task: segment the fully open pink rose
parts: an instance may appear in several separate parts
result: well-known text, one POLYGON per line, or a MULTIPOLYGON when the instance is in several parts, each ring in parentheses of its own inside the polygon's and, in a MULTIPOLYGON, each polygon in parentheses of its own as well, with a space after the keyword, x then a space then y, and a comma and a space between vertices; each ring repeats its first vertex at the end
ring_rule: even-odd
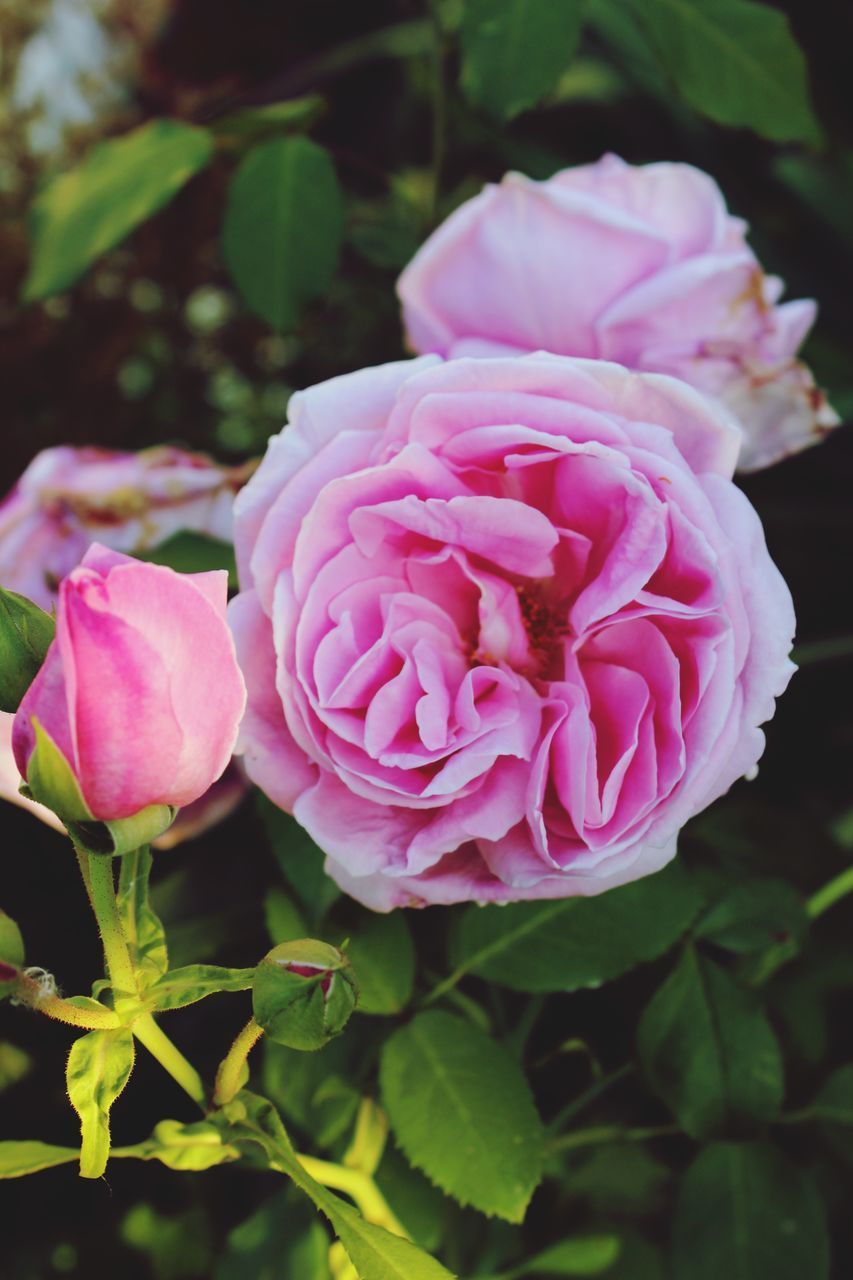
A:
POLYGON ((501 351, 543 349, 562 354, 616 360, 633 369, 669 373, 723 399, 738 417, 744 436, 738 467, 746 471, 762 468, 821 439, 839 421, 796 354, 816 315, 815 302, 803 300, 776 305, 784 285, 778 278, 766 276, 745 239, 746 223, 729 215, 720 190, 709 176, 689 165, 668 163, 633 166, 610 154, 595 164, 568 169, 541 183, 512 172, 457 209, 427 241, 400 277, 398 288, 409 339, 415 351, 457 355, 497 354, 501 351))
POLYGON ((673 856, 678 828, 755 765, 764 747, 760 729, 793 671, 788 656, 794 624, 790 595, 768 555, 758 517, 731 480, 740 434, 726 411, 673 378, 634 374, 617 365, 538 354, 519 358, 422 360, 369 369, 319 385, 293 398, 290 421, 237 501, 235 530, 242 587, 230 615, 250 692, 241 741, 249 773, 275 803, 292 812, 328 855, 328 870, 347 891, 372 907, 592 894, 656 870, 673 856))
POLYGON ((199 798, 223 772, 230 759, 245 701, 245 690, 226 623, 227 575, 224 571, 182 576, 165 567, 141 563, 95 543, 60 586, 56 638, 14 718, 13 747, 19 770, 26 779, 35 743, 34 719, 51 738, 69 764, 92 816, 105 821, 127 817, 152 804, 184 806, 199 798))
MULTIPOLYGON (((137 453, 119 452, 93 447, 61 446, 39 453, 0 506, 0 585, 25 595, 49 611, 55 605, 60 581, 79 564, 93 539, 116 550, 139 553, 154 547, 178 531, 187 529, 226 541, 231 541, 234 497, 248 475, 245 468, 223 468, 204 456, 169 447, 156 447, 137 453)), ((247 787, 238 768, 233 767, 212 794, 181 814, 158 844, 173 844, 208 828, 237 806, 247 787)), ((50 810, 20 796, 20 776, 11 750, 12 715, 0 712, 0 797, 25 806, 50 825, 60 825, 50 810)))

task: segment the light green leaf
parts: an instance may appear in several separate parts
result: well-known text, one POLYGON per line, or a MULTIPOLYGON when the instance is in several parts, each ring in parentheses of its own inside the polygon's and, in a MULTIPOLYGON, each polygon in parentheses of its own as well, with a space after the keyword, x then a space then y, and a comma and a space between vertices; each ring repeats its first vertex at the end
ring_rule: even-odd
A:
POLYGON ((463 55, 461 82, 469 98, 499 120, 508 120, 534 105, 554 87, 567 67, 577 47, 584 15, 585 0, 466 0, 461 31, 463 55))
POLYGON ((617 1236, 590 1236, 565 1240, 546 1249, 525 1263, 523 1267, 509 1274, 516 1276, 566 1276, 577 1277, 596 1276, 610 1270, 620 1256, 620 1242, 617 1236))
POLYGON ((237 574, 233 546, 229 543, 194 530, 180 530, 154 547, 134 553, 135 557, 146 562, 166 566, 180 573, 190 574, 220 570, 228 571, 230 590, 237 590, 237 574))
POLYGON ((593 898, 512 904, 507 906, 470 907, 464 912, 452 949, 453 964, 460 970, 473 973, 516 990, 536 992, 567 991, 601 984, 666 951, 688 928, 700 909, 702 899, 697 888, 679 862, 672 862, 664 871, 593 898))
POLYGON ((0 961, 17 969, 23 967, 25 956, 24 944, 20 929, 16 922, 6 913, 0 910, 0 961))
POLYGON ((55 634, 54 619, 25 597, 0 587, 0 712, 15 713, 23 697, 39 670, 55 634))
POLYGON ((765 1144, 718 1143, 703 1149, 684 1177, 676 1208, 672 1257, 672 1274, 680 1280, 720 1280, 721 1276, 743 1280, 826 1280, 829 1273, 827 1232, 824 1209, 812 1179, 788 1161, 780 1152, 765 1144))
POLYGON ((112 1030, 93 1031, 75 1041, 68 1058, 66 1081, 70 1100, 81 1121, 80 1173, 82 1177, 99 1178, 106 1169, 110 1148, 109 1111, 126 1084, 133 1068, 135 1050, 132 1032, 125 1027, 112 1030))
POLYGON ((738 987, 723 969, 688 946, 674 971, 654 996, 642 1016, 638 1032, 639 1053, 652 1088, 663 1098, 687 1133, 700 1139, 726 1128, 766 1122, 778 1114, 784 1090, 783 1064, 777 1040, 752 994, 738 987))
POLYGON ((762 951, 775 944, 791 942, 799 945, 808 929, 808 918, 801 898, 793 886, 782 880, 770 878, 757 878, 742 881, 731 886, 710 906, 697 923, 695 935, 729 951, 740 954, 762 951))
POLYGON ((225 1141, 221 1129, 206 1121, 184 1124, 174 1120, 162 1120, 155 1128, 151 1138, 134 1146, 112 1149, 112 1158, 132 1158, 144 1160, 157 1160, 170 1169, 183 1171, 203 1171, 221 1164, 239 1159, 240 1153, 237 1147, 225 1141))
POLYGON ((75 1162, 81 1153, 75 1148, 68 1148, 31 1140, 0 1141, 0 1179, 8 1179, 20 1177, 64 1164, 75 1162))
POLYGON ((412 995, 415 972, 415 950, 408 924, 402 911, 384 915, 365 913, 359 926, 351 937, 347 950, 358 978, 359 990, 359 1011, 363 1013, 389 1015, 397 1013, 405 1007, 412 995))
POLYGON ((166 204, 212 158, 212 142, 208 131, 177 120, 156 119, 119 137, 99 143, 76 169, 50 181, 38 195, 33 210, 31 231, 32 259, 22 295, 29 303, 59 292, 71 286, 88 267, 166 204))
POLYGON ((6 1040, 0 1040, 0 1093, 14 1086, 29 1075, 34 1065, 33 1058, 25 1050, 6 1040))
POLYGON ((142 847, 124 855, 121 864, 117 902, 123 929, 143 990, 160 979, 168 971, 168 954, 165 931, 161 922, 151 906, 149 896, 149 883, 152 864, 152 856, 149 847, 142 847))
POLYGON ((410 1162, 459 1202, 519 1223, 542 1174, 544 1135, 528 1084, 516 1061, 496 1043, 466 1021, 438 1010, 420 1014, 385 1042, 380 1071, 382 1100, 395 1136, 410 1162))
POLYGON ((272 942, 276 944, 304 937, 308 934, 309 929, 298 908, 289 896, 279 889, 272 889, 266 895, 264 901, 264 913, 268 933, 272 942))
POLYGON ((230 184, 221 243, 226 264, 249 309, 282 332, 295 328, 304 304, 326 290, 335 274, 343 229, 343 209, 335 171, 328 153, 304 137, 274 139, 253 147, 238 168, 230 184))
POLYGON ((213 965, 196 964, 169 971, 148 988, 147 997, 155 1002, 154 1008, 159 1011, 171 1010, 188 1006, 212 994, 223 992, 235 992, 251 990, 255 968, 231 968, 213 965))
POLYGON ((645 27, 658 56, 685 98, 693 107, 719 124, 749 128, 774 141, 819 141, 820 131, 810 101, 805 59, 790 30, 787 16, 771 5, 742 0, 633 0, 634 9, 645 27))

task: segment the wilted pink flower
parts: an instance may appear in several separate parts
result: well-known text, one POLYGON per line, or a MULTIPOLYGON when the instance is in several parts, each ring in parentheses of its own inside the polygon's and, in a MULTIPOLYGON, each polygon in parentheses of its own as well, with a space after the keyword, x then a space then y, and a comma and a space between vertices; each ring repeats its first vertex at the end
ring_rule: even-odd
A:
MULTIPOLYGON (((246 468, 225 468, 205 457, 171 447, 157 447, 137 453, 110 451, 102 448, 62 446, 40 452, 0 506, 0 584, 29 597, 48 611, 56 604, 59 581, 78 565, 93 539, 119 551, 139 553, 150 549, 185 528, 226 541, 231 541, 234 497, 247 477, 246 468)), ((158 844, 170 845, 208 828, 234 808, 246 790, 240 770, 230 769, 208 798, 182 813, 158 844)), ((44 821, 59 827, 55 814, 19 795, 20 776, 11 750, 12 716, 0 712, 0 797, 29 808, 44 821)))
POLYGON ((767 552, 758 516, 731 480, 740 432, 725 409, 671 378, 631 373, 616 364, 541 355, 495 359, 421 360, 369 369, 324 383, 293 397, 290 421, 237 501, 235 532, 242 588, 229 614, 250 693, 241 744, 251 778, 282 808, 292 811, 328 856, 327 869, 348 892, 374 908, 467 900, 496 901, 596 893, 656 870, 673 856, 679 827, 756 765, 765 741, 759 728, 790 678, 789 651, 794 624, 790 595, 767 552))
POLYGON ((479 355, 543 349, 561 354, 615 360, 633 369, 672 374, 721 399, 735 412, 744 433, 738 468, 757 470, 817 442, 839 420, 796 353, 814 321, 817 305, 808 299, 776 305, 784 284, 776 277, 766 276, 745 239, 746 223, 729 215, 720 189, 708 175, 688 165, 668 163, 632 166, 611 154, 594 164, 567 169, 540 183, 513 172, 462 205, 429 238, 400 277, 398 286, 409 340, 415 351, 457 355, 479 355))
POLYGON ((92 816, 105 821, 128 817, 153 804, 181 807, 199 798, 224 771, 232 753, 245 700, 245 690, 226 623, 227 575, 223 570, 184 576, 162 566, 142 563, 93 543, 80 565, 60 583, 56 638, 14 718, 13 747, 20 773, 26 778, 36 741, 33 720, 49 735, 69 764, 92 816))

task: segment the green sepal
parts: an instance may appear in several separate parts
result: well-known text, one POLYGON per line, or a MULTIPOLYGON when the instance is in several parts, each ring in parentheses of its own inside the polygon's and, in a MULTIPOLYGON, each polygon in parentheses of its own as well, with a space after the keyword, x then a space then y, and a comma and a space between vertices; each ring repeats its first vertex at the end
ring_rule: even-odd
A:
POLYGON ((0 909, 0 1000, 14 993, 19 975, 19 970, 23 967, 25 954, 22 936, 19 928, 15 921, 0 909))
POLYGON ((273 1041, 295 1049, 311 1051, 321 1048, 344 1028, 357 1003, 358 989, 350 963, 343 951, 315 939, 304 939, 281 944, 270 951, 257 967, 253 984, 253 1011, 256 1020, 273 1041))
POLYGON ((126 818, 102 822, 96 820, 82 821, 65 821, 74 842, 91 854, 103 856, 122 856, 154 841, 172 825, 178 812, 176 807, 165 805, 151 805, 126 818))
POLYGON ((14 713, 41 666, 55 634, 55 620, 27 598, 0 587, 0 711, 14 713))
POLYGON ((27 764, 27 785, 21 787, 21 793, 52 810, 65 823, 85 823, 92 820, 92 815, 83 797, 79 784, 70 764, 51 736, 33 715, 32 724, 35 737, 35 746, 27 764))

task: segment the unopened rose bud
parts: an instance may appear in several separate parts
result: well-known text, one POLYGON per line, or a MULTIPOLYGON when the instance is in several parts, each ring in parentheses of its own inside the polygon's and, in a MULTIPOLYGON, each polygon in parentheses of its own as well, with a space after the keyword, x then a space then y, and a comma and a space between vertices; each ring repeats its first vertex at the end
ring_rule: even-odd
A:
POLYGON ((15 921, 5 913, 0 910, 0 999, 11 994, 16 990, 21 968, 24 962, 24 948, 21 933, 15 921))
POLYGON ((306 939, 282 944, 272 949, 257 967, 253 988, 253 1005, 255 1019, 273 1041, 298 1050, 317 1050, 342 1031, 357 1003, 358 989, 348 957, 340 950, 318 940, 306 939))

